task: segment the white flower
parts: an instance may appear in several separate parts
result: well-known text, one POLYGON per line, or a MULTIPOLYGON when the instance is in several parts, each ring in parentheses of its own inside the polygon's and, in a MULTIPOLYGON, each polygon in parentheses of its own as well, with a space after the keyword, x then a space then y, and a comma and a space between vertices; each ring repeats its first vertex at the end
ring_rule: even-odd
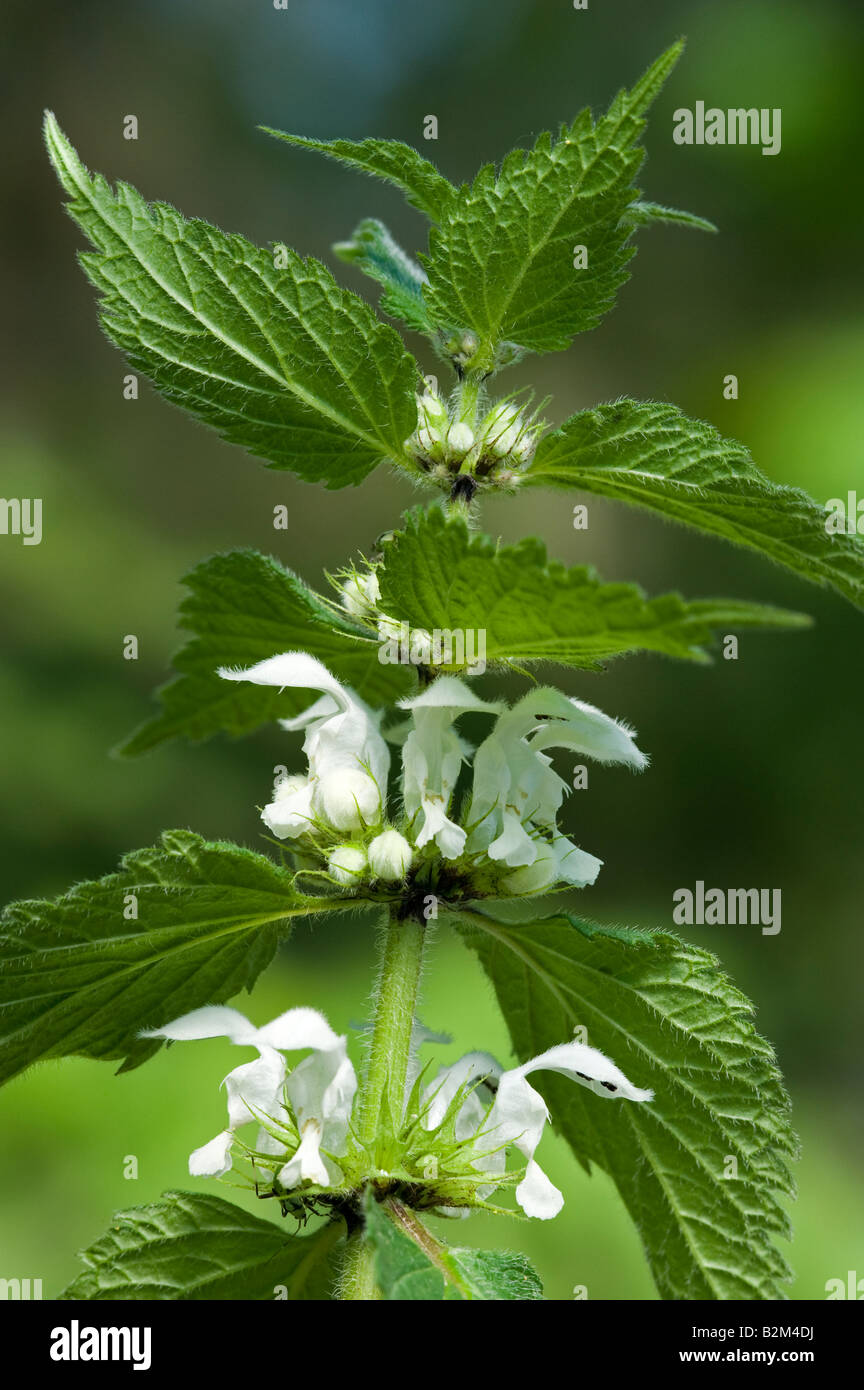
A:
MULTIPOLYGON (((495 1059, 483 1053, 472 1053, 443 1069, 424 1093, 424 1128, 436 1129, 462 1086, 482 1078, 498 1084, 490 1108, 482 1083, 471 1090, 461 1105, 456 1120, 456 1137, 464 1141, 473 1136, 477 1167, 492 1177, 500 1177, 506 1166, 506 1148, 512 1144, 527 1160, 525 1175, 516 1190, 517 1201, 528 1216, 544 1219, 556 1216, 563 1204, 562 1196, 533 1158, 550 1113, 542 1097, 525 1078, 534 1071, 549 1070, 565 1075, 604 1098, 623 1098, 640 1103, 653 1099, 653 1091, 636 1088, 610 1059, 593 1047, 575 1041, 555 1046, 518 1067, 503 1073, 495 1059)), ((484 1190, 491 1193, 496 1183, 484 1190)))
POLYGON ((448 818, 449 805, 466 748, 451 726, 459 715, 470 710, 497 712, 501 705, 482 701, 455 676, 441 676, 419 695, 400 702, 400 708, 411 711, 414 726, 403 744, 403 793, 406 812, 412 820, 415 845, 419 848, 434 840, 445 859, 456 859, 462 854, 466 840, 466 831, 448 818))
POLYGON ((593 885, 602 866, 602 861, 581 849, 564 836, 556 834, 551 840, 539 839, 536 844, 537 856, 532 863, 515 869, 503 879, 502 887, 510 894, 525 895, 543 892, 557 883, 563 883, 580 888, 593 885))
POLYGON ((358 883, 367 866, 366 854, 359 846, 344 844, 335 847, 329 855, 328 864, 328 870, 338 883, 344 886, 350 886, 358 883))
POLYGON ((536 871, 509 876, 510 891, 539 891, 559 879, 579 887, 594 882, 602 862, 580 850, 557 832, 557 816, 568 786, 554 771, 544 748, 566 747, 608 763, 620 762, 639 769, 648 762, 634 744, 632 731, 587 703, 568 698, 554 689, 539 687, 497 718, 494 728, 475 753, 471 802, 464 819, 472 827, 467 849, 473 852, 486 851, 489 857, 520 871, 522 866, 536 871))
POLYGON ((368 847, 369 866, 374 876, 388 882, 396 882, 404 879, 410 866, 413 855, 412 847, 405 837, 394 829, 390 827, 372 840, 368 847))
POLYGON ((308 828, 309 810, 343 832, 378 822, 386 793, 390 754, 378 728, 379 718, 354 692, 339 683, 321 662, 304 652, 287 652, 259 663, 246 670, 218 670, 222 678, 273 686, 316 689, 325 693, 298 717, 279 721, 288 730, 307 729, 303 747, 309 762, 309 801, 300 798, 281 811, 278 796, 262 813, 263 820, 280 837, 296 836, 308 828))
MULTIPOLYGON (((142 1036, 184 1041, 224 1036, 237 1045, 256 1047, 259 1058, 236 1068, 223 1079, 228 1099, 228 1128, 189 1156, 189 1171, 192 1176, 221 1176, 229 1171, 235 1130, 261 1116, 284 1123, 283 1095, 289 1099, 300 1135, 300 1145, 279 1175, 286 1187, 302 1180, 327 1185, 341 1176, 320 1152, 322 1146, 338 1156, 343 1153, 357 1080, 346 1050, 346 1038, 336 1035, 320 1012, 304 1007, 289 1010, 259 1029, 235 1009, 225 1006, 206 1006, 186 1014, 159 1029, 145 1031, 142 1036), (297 1065, 286 1079, 286 1064, 281 1052, 311 1049, 312 1054, 297 1065), (291 1183, 281 1176, 288 1173, 291 1183)), ((269 1153, 285 1152, 285 1148, 262 1128, 257 1146, 269 1153)))

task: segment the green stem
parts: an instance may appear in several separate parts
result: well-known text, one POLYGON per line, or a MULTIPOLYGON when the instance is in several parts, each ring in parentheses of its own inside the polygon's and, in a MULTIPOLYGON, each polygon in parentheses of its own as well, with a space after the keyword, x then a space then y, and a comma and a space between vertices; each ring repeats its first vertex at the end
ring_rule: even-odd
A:
POLYGON ((347 1244, 338 1292, 339 1301, 371 1301, 380 1300, 382 1296, 375 1279, 374 1260, 374 1249, 361 1233, 351 1236, 347 1244))
POLYGON ((426 927, 416 920, 392 915, 383 932, 383 945, 367 1068, 359 1099, 357 1131, 361 1144, 371 1152, 377 1152, 379 1137, 388 1133, 401 1118, 426 933, 426 927))

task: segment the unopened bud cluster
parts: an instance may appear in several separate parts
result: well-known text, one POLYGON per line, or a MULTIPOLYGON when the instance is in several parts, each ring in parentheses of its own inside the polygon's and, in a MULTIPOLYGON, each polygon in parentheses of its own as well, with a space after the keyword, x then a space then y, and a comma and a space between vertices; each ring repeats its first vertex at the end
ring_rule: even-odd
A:
POLYGON ((406 442, 406 446, 424 470, 442 482, 460 473, 508 486, 516 482, 520 473, 531 462, 543 424, 516 403, 508 400, 496 401, 486 414, 472 423, 460 414, 460 407, 450 408, 434 390, 427 387, 423 394, 417 396, 418 420, 415 432, 406 442))

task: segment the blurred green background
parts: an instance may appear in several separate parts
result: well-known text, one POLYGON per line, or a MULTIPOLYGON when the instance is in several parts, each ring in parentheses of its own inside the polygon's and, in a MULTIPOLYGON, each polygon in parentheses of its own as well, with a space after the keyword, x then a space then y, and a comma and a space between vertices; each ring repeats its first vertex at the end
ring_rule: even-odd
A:
MULTIPOLYGON (((567 0, 444 0, 414 8, 394 0, 297 0, 280 12, 269 1, 179 0, 32 5, 6 5, 8 70, 2 99, 4 332, 2 495, 44 498, 44 540, 38 548, 1 536, 3 898, 46 895, 111 869, 122 851, 151 842, 166 823, 259 845, 255 806, 276 762, 299 760, 297 745, 269 730, 241 744, 170 746, 135 764, 108 753, 145 715, 177 642, 174 621, 180 575, 211 551, 246 544, 273 552, 313 583, 393 522, 415 495, 382 469, 359 489, 331 495, 264 468, 164 404, 145 384, 136 403, 122 399, 123 361, 98 332, 91 291, 73 260, 82 240, 65 215, 38 136, 42 107, 50 105, 89 165, 261 243, 280 238, 337 266, 327 249, 367 214, 382 217, 409 248, 422 246, 423 222, 394 191, 264 137, 258 122, 320 137, 382 135, 419 143, 454 180, 591 104, 596 110, 681 32, 690 46, 653 113, 641 183, 648 197, 699 212, 720 224, 719 238, 659 227, 646 233, 615 313, 567 353, 523 362, 507 380, 553 394, 552 419, 618 393, 672 400, 746 442, 767 474, 826 498, 864 485, 860 459, 864 426, 859 103, 863 31, 859 6, 832 0, 730 0, 723 4, 596 0, 580 12, 567 0), (677 147, 670 138, 674 108, 706 104, 782 108, 783 150, 772 159, 749 147, 677 147), (424 115, 438 115, 438 143, 423 144, 424 115), (723 400, 722 378, 739 375, 740 400, 723 400), (122 638, 138 635, 140 660, 122 660, 122 638), (276 503, 289 507, 288 533, 271 528, 276 503), (122 139, 124 115, 139 117, 138 142, 122 139)), ((560 684, 634 724, 653 764, 643 778, 599 769, 569 811, 571 832, 607 866, 577 908, 601 921, 670 926, 672 890, 703 878, 709 885, 781 887, 784 927, 772 938, 751 927, 684 929, 716 951, 758 1007, 757 1026, 777 1043, 803 1138, 792 1297, 823 1298, 826 1279, 864 1272, 864 1193, 861 1181, 861 690, 864 619, 848 606, 745 554, 592 500, 589 531, 574 531, 562 500, 552 494, 486 505, 485 526, 509 540, 535 532, 562 561, 594 563, 606 579, 638 579, 649 591, 750 597, 812 612, 817 625, 801 635, 745 635, 738 659, 695 670, 641 657, 560 684)), ((189 1186, 185 1155, 222 1125, 221 1075, 241 1058, 216 1041, 175 1050, 116 1080, 110 1066, 79 1061, 44 1065, 0 1094, 0 1276, 41 1277, 53 1297, 77 1268, 73 1252, 103 1231, 114 1207, 153 1200, 166 1186, 189 1186), (128 1154, 139 1157, 139 1179, 122 1178, 128 1154)), ((653 1297, 637 1238, 604 1175, 587 1178, 550 1133, 539 1156, 567 1197, 558 1221, 493 1231, 479 1218, 460 1228, 460 1240, 521 1244, 535 1259, 555 1299, 584 1283, 592 1299, 653 1297)), ((365 928, 299 930, 247 1005, 258 1023, 299 1001, 323 1008, 339 1029, 362 1020, 374 947, 365 928)), ((425 988, 424 1021, 455 1036, 442 1058, 479 1046, 507 1055, 507 1039, 474 959, 442 930, 425 988)), ((411 343, 432 372, 440 369, 423 344, 411 343)))

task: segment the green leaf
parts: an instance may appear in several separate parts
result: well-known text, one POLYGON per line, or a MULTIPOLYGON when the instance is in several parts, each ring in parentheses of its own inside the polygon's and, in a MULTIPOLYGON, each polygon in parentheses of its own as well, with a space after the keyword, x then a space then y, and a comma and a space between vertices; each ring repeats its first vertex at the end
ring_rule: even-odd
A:
POLYGON ((678 225, 692 229, 714 233, 718 230, 715 224, 697 215, 653 203, 640 200, 631 204, 627 211, 626 215, 635 225, 646 226, 657 222, 678 225))
POLYGON ((339 286, 323 265, 280 246, 277 255, 197 219, 188 221, 166 203, 147 204, 134 189, 121 182, 114 193, 103 177, 90 175, 49 112, 45 121, 46 144, 57 174, 70 199, 67 209, 97 250, 80 258, 89 279, 101 294, 101 322, 108 336, 168 399, 271 464, 333 488, 359 482, 384 458, 408 466, 402 445, 417 421, 414 388, 419 369, 393 328, 382 323, 367 304, 339 286))
POLYGON ((587 1029, 587 1042, 610 1056, 636 1085, 655 1089, 652 1103, 605 1102, 563 1077, 536 1073, 554 1122, 587 1170, 594 1162, 612 1177, 639 1231, 661 1297, 668 1299, 779 1299, 790 1272, 773 1241, 790 1233, 781 1197, 794 1193, 787 1160, 797 1152, 786 1097, 771 1046, 752 1029, 752 1006, 723 973, 713 955, 666 933, 598 927, 563 914, 530 924, 503 923, 474 910, 464 915, 464 933, 493 983, 518 1055, 524 1060, 570 1038, 576 1026, 587 1029))
POLYGON ((522 1254, 449 1247, 435 1238, 414 1212, 393 1198, 379 1204, 368 1189, 364 1203, 365 1226, 364 1237, 374 1248, 376 1278, 384 1299, 404 1301, 477 1300, 491 1301, 540 1300, 543 1296, 540 1281, 527 1259, 522 1254))
POLYGON ((199 742, 221 731, 237 737, 280 718, 294 716, 311 703, 308 693, 224 680, 216 674, 218 666, 247 666, 285 651, 301 649, 317 657, 341 680, 374 706, 392 702, 406 691, 411 679, 404 668, 378 662, 378 642, 343 619, 296 576, 273 559, 250 549, 214 556, 193 569, 184 579, 188 592, 179 609, 179 625, 194 636, 173 660, 174 668, 181 674, 158 692, 164 711, 141 727, 119 751, 133 757, 177 736, 199 742))
POLYGON ((619 93, 606 116, 594 123, 587 108, 554 139, 545 131, 530 151, 514 150, 504 160, 499 174, 490 164, 481 169, 472 186, 461 191, 430 238, 430 254, 423 260, 430 278, 426 293, 432 315, 441 326, 451 324, 472 330, 480 340, 476 365, 490 370, 496 342, 506 338, 538 353, 567 349, 575 334, 594 327, 613 303, 617 291, 627 278, 626 266, 634 252, 628 241, 634 225, 624 215, 637 193, 632 182, 644 154, 635 144, 644 126, 644 115, 678 58, 683 46, 676 43, 654 63, 632 91, 619 93), (574 247, 587 248, 587 267, 574 268, 574 247))
POLYGON ((0 917, 0 1083, 38 1060, 76 1055, 100 1059, 124 1059, 127 1070, 159 1050, 159 1041, 138 1038, 142 1028, 157 1028, 196 1006, 223 1002, 252 985, 273 956, 278 940, 288 935, 294 918, 346 909, 344 898, 306 897, 294 891, 292 874, 262 855, 226 842, 207 842, 188 830, 165 831, 158 845, 126 855, 117 874, 82 883, 54 901, 23 901, 8 906, 0 917))
POLYGON ((415 628, 463 635, 461 655, 457 639, 440 668, 453 671, 466 668, 464 633, 485 631, 485 657, 488 662, 528 663, 542 661, 596 670, 604 659, 635 651, 655 651, 700 662, 708 659, 702 647, 717 633, 748 627, 802 628, 810 625, 807 616, 733 600, 685 600, 673 593, 649 600, 635 584, 604 583, 586 566, 567 567, 547 560, 545 546, 537 539, 526 539, 515 546, 497 546, 488 535, 471 535, 463 519, 446 520, 440 508, 408 512, 403 527, 386 543, 384 564, 378 568, 382 608, 388 615, 415 628))
POLYGON ((344 1229, 336 1222, 311 1236, 297 1237, 215 1196, 184 1192, 166 1192, 159 1201, 117 1213, 108 1232, 80 1254, 86 1267, 59 1297, 63 1301, 164 1300, 323 1301, 329 1298, 333 1275, 331 1254, 344 1229))
POLYGON ((438 220, 445 212, 456 192, 454 187, 433 164, 412 147, 397 140, 370 138, 357 142, 344 139, 325 141, 303 137, 261 126, 266 133, 294 145, 321 153, 360 171, 394 184, 402 190, 410 204, 426 214, 433 220, 438 220))
POLYGON ((430 333, 433 329, 423 295, 426 276, 421 266, 400 247, 383 223, 374 219, 364 219, 358 225, 349 241, 335 244, 333 250, 344 261, 354 265, 385 287, 380 304, 391 315, 402 320, 409 327, 423 333, 430 333))
POLYGON ((856 536, 826 534, 824 510, 803 491, 775 484, 757 469, 744 445, 720 435, 710 424, 688 418, 674 405, 624 399, 575 414, 558 430, 542 438, 524 483, 579 489, 649 509, 667 518, 760 552, 810 581, 831 586, 860 607, 864 605, 864 543, 856 536))

